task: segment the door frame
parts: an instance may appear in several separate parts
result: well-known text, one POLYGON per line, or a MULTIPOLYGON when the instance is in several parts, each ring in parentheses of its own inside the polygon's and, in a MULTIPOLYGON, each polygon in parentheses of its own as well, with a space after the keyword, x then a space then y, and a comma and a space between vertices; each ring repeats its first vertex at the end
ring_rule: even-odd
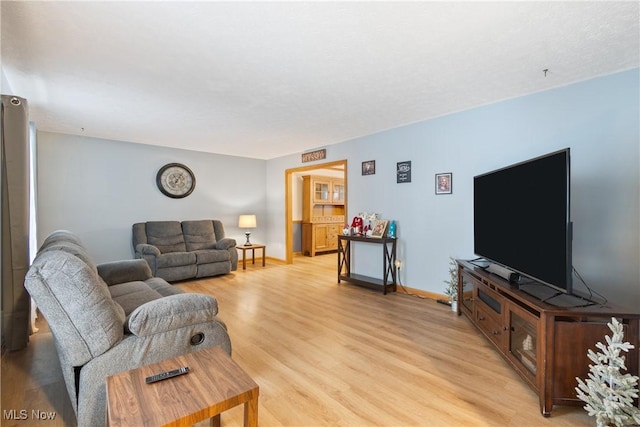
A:
POLYGON ((301 167, 293 168, 285 170, 285 248, 286 264, 293 264, 293 245, 292 192, 292 179, 293 175, 303 172, 310 172, 314 170, 335 168, 337 166, 342 166, 344 178, 345 192, 345 217, 347 217, 347 201, 348 199, 347 194, 348 190, 347 179, 347 159, 301 167))

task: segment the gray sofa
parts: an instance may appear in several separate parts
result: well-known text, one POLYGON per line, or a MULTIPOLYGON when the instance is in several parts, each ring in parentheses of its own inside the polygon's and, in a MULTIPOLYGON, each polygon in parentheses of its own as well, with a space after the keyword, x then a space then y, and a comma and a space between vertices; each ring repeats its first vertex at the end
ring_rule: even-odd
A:
POLYGON ((49 325, 54 339, 68 393, 80 427, 104 425, 106 411, 106 377, 165 359, 214 346, 220 346, 231 355, 231 342, 224 323, 217 318, 218 308, 216 299, 208 295, 185 293, 160 278, 153 278, 145 260, 136 259, 95 265, 78 237, 67 231, 60 230, 49 235, 41 247, 25 278, 25 286, 49 325))
POLYGON ((194 221, 153 221, 133 224, 132 241, 136 258, 146 259, 155 277, 159 277, 171 282, 181 280, 226 274, 237 269, 238 257, 235 239, 226 238, 223 225, 220 220, 198 220, 194 221))

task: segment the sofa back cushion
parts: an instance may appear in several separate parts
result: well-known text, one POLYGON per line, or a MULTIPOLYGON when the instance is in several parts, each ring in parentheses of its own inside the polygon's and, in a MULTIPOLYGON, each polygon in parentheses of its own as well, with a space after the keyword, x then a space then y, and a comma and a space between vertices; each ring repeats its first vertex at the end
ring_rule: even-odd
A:
POLYGON ((184 252, 186 251, 186 247, 180 222, 176 221, 152 221, 146 223, 146 235, 147 243, 156 247, 160 250, 161 253, 184 252))
POLYGON ((45 317, 56 339, 60 344, 59 349, 65 353, 64 358, 74 366, 81 366, 110 349, 123 338, 125 317, 123 308, 112 300, 107 285, 100 279, 96 272, 78 257, 65 251, 48 250, 38 254, 25 277, 25 287, 45 317))
POLYGON ((221 221, 219 220, 212 220, 214 231, 216 238, 217 242, 225 238, 225 234, 224 227, 221 221))
POLYGON ((84 246, 81 240, 75 234, 70 231, 66 230, 56 230, 47 236, 41 247, 45 247, 58 242, 62 241, 71 242, 81 246, 84 246))
POLYGON ((41 246, 38 253, 42 253, 48 251, 64 251, 77 257, 87 264, 88 267, 97 272, 97 267, 80 239, 76 235, 69 231, 65 230, 56 230, 47 237, 41 246))
POLYGON ((182 221, 182 228, 187 251, 194 251, 204 249, 215 249, 217 240, 214 228, 213 221, 209 220, 199 220, 195 221, 182 221))

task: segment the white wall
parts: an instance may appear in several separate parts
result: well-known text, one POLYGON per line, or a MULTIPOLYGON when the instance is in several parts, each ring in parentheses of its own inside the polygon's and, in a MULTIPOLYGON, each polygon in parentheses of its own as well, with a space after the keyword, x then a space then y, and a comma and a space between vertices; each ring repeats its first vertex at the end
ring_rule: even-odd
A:
POLYGON ((131 240, 132 223, 156 220, 220 219, 224 223, 227 236, 236 238, 237 242, 245 242, 244 231, 237 228, 238 214, 253 213, 257 215, 258 228, 252 232, 252 240, 258 242, 266 240, 265 184, 265 162, 260 160, 174 149, 131 143, 42 132, 38 132, 38 232, 39 244, 51 232, 57 229, 68 229, 78 234, 98 262, 130 258, 134 255, 131 240), (155 180, 157 171, 164 165, 173 162, 183 163, 193 171, 196 177, 196 188, 192 194, 182 199, 173 199, 165 196, 158 190, 155 180))
POLYGON ((11 95, 15 95, 12 90, 7 79, 5 74, 3 70, 0 70, 0 90, 1 94, 11 95))
MULTIPOLYGON (((448 256, 473 259, 473 176, 566 147, 572 150, 572 219, 574 223, 573 261, 576 267, 592 288, 614 301, 629 306, 640 306, 640 234, 639 181, 640 137, 639 74, 637 69, 434 119, 364 137, 327 147, 327 161, 348 159, 348 200, 350 212, 379 212, 384 218, 397 220, 399 241, 399 257, 404 260, 403 283, 408 286, 442 294, 447 273, 448 256), (435 173, 453 172, 453 195, 434 195, 435 173), (412 183, 396 184, 396 162, 412 160, 412 183), (361 161, 376 160, 376 175, 362 176, 360 170, 361 161)), ((284 203, 277 203, 269 211, 270 219, 269 240, 284 242, 284 203)), ((300 166, 299 154, 268 161, 267 182, 274 182, 281 177, 284 169, 300 166)), ((380 276, 378 264, 380 255, 361 250, 355 261, 362 273, 380 276)), ((269 200, 283 200, 283 186, 272 185, 268 195, 269 200)), ((270 253, 284 257, 284 244, 270 253)))

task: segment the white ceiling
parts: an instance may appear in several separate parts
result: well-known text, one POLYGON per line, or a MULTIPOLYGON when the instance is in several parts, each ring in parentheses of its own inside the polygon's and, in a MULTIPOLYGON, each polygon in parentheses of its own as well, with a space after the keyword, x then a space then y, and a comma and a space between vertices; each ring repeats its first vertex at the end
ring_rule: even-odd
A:
POLYGON ((11 89, 1 89, 29 100, 31 118, 41 130, 264 159, 296 153, 451 113, 639 66, 639 2, 283 2, 145 2, 1 1, 1 66, 11 89))

